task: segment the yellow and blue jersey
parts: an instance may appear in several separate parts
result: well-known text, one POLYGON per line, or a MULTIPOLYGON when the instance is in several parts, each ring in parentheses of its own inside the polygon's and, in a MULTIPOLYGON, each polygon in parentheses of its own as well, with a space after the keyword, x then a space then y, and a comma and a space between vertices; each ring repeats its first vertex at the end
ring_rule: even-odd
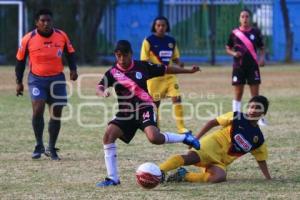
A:
POLYGON ((241 118, 238 118, 237 113, 229 112, 216 118, 218 122, 222 127, 222 128, 210 134, 206 135, 200 139, 201 149, 197 152, 200 157, 201 161, 198 165, 204 167, 210 165, 215 165, 225 170, 227 166, 239 157, 249 152, 254 156, 257 161, 261 161, 266 160, 268 156, 267 149, 263 136, 258 126, 256 127, 252 126, 247 119, 242 116, 241 118))
MULTIPOLYGON (((166 35, 163 37, 159 37, 155 35, 152 35, 144 39, 141 49, 141 55, 140 60, 147 61, 155 64, 172 65, 174 59, 179 59, 180 56, 179 51, 174 38, 170 36, 166 35)), ((154 101, 158 101, 163 98, 168 97, 173 97, 180 96, 178 82, 176 76, 171 74, 167 74, 162 77, 153 78, 147 81, 148 88, 149 94, 153 97, 154 101)))
POLYGON ((171 65, 172 64, 172 60, 177 59, 180 57, 179 51, 174 38, 170 36, 166 35, 163 37, 159 37, 155 35, 152 35, 144 39, 141 50, 141 60, 143 60, 151 62, 157 64, 171 65))

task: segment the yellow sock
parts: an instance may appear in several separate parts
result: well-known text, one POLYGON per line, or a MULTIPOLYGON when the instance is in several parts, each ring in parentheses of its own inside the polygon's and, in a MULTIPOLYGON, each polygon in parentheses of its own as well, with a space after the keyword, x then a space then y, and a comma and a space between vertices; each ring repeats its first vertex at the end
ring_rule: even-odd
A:
POLYGON ((169 171, 177 168, 184 165, 184 158, 183 160, 182 156, 178 155, 174 155, 169 158, 164 162, 159 165, 160 169, 165 172, 168 172, 169 171))
POLYGON ((208 179, 210 175, 208 172, 202 172, 198 173, 192 172, 188 172, 185 176, 185 180, 189 182, 208 182, 208 179))
POLYGON ((174 104, 173 105, 173 111, 175 115, 175 118, 177 129, 179 133, 183 133, 189 131, 185 128, 184 121, 183 107, 180 103, 176 103, 174 104))
POLYGON ((158 129, 160 127, 159 118, 160 120, 160 115, 159 108, 157 108, 156 111, 156 119, 158 129))

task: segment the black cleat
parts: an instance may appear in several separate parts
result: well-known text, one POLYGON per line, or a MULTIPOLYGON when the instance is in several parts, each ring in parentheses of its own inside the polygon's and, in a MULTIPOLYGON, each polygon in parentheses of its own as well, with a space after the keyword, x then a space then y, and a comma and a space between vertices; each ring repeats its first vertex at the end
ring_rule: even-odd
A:
POLYGON ((59 156, 58 157, 57 152, 60 150, 57 148, 50 148, 48 147, 45 152, 45 154, 46 156, 51 158, 51 160, 61 160, 59 156))
POLYGON ((181 167, 180 167, 176 172, 168 176, 167 181, 168 182, 183 182, 185 177, 185 176, 188 172, 185 168, 181 167))
POLYGON ((41 156, 44 152, 45 154, 45 149, 43 145, 36 145, 34 150, 32 154, 32 159, 37 159, 41 158, 41 156))

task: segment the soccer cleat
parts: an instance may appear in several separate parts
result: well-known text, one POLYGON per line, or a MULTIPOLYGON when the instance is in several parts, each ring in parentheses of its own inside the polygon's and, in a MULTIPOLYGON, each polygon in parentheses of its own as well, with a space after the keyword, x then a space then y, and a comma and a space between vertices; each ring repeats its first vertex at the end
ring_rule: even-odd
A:
POLYGON ((58 148, 50 148, 48 147, 45 152, 45 154, 46 156, 51 158, 51 160, 60 160, 60 158, 57 153, 59 150, 58 148))
POLYGON ((183 141, 184 144, 191 146, 196 149, 199 150, 200 150, 200 143, 198 139, 193 136, 191 131, 190 131, 186 133, 185 132, 185 137, 183 141))
POLYGON ((104 181, 99 181, 101 182, 96 183, 96 187, 102 187, 115 186, 120 184, 120 181, 115 182, 115 181, 111 179, 106 177, 104 181))
POLYGON ((165 181, 170 182, 180 182, 184 181, 185 175, 189 172, 186 169, 181 167, 182 168, 176 169, 178 170, 174 173, 168 176, 167 180, 165 181))
POLYGON ((34 150, 32 154, 32 159, 39 159, 44 152, 45 154, 45 149, 43 145, 36 145, 34 150))

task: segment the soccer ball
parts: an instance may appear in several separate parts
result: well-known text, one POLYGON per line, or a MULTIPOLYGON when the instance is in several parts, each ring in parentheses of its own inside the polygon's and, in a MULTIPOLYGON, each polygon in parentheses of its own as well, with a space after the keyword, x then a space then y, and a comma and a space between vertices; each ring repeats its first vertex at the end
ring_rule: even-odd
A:
POLYGON ((146 189, 151 189, 157 186, 160 182, 162 178, 162 174, 160 168, 155 164, 150 162, 146 162, 146 163, 141 164, 136 171, 136 182, 142 187, 146 189))

